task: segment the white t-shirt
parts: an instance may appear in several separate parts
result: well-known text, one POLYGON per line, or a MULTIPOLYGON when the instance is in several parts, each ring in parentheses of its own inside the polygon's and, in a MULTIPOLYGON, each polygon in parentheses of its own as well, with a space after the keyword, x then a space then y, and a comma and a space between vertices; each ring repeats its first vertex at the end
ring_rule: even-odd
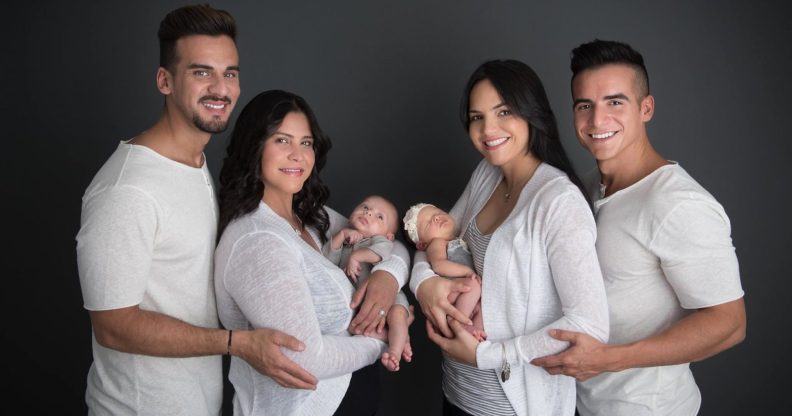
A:
MULTIPOLYGON (((598 235, 596 246, 607 293, 610 317, 610 344, 625 344, 657 334, 698 308, 710 307, 743 297, 737 259, 730 235, 730 222, 721 205, 677 164, 670 164, 660 168, 631 186, 605 198, 596 184, 594 203, 598 235)), ((631 369, 615 373, 605 373, 578 385, 578 409, 582 415, 695 415, 699 409, 701 398, 688 364, 631 369)))
MULTIPOLYGON (((197 326, 219 328, 212 278, 213 258, 216 237, 217 207, 211 177, 207 167, 193 168, 169 159, 146 147, 122 142, 96 175, 83 196, 81 228, 77 236, 77 257, 84 307, 93 311, 109 310, 139 305, 141 309, 156 311, 197 326)), ((124 414, 218 415, 222 402, 222 368, 220 356, 181 358, 168 358, 126 353, 102 347, 93 336, 93 363, 88 374, 86 398, 90 414, 124 414)))

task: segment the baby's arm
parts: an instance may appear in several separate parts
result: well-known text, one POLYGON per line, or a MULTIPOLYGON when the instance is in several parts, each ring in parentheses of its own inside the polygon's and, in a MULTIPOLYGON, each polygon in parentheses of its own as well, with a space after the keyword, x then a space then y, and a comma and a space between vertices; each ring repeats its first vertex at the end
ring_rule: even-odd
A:
POLYGON ((350 255, 348 261, 345 271, 348 276, 356 282, 361 269, 360 263, 366 263, 373 264, 382 260, 381 256, 369 248, 362 248, 353 251, 350 255))
POLYGON ((355 244, 363 238, 362 234, 356 230, 349 228, 344 228, 335 234, 331 240, 330 245, 333 250, 339 250, 346 240, 349 244, 355 244))
POLYGON ((440 276, 457 278, 460 277, 467 277, 475 273, 471 268, 465 265, 448 260, 447 251, 448 241, 440 239, 434 239, 429 244, 426 250, 427 258, 431 266, 432 270, 440 276))

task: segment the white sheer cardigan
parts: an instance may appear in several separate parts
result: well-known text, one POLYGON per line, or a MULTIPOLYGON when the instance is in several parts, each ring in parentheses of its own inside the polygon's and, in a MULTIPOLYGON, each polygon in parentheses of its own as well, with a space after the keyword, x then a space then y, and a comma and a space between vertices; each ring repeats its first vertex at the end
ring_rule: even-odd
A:
MULTIPOLYGON (((287 223, 262 202, 256 210, 230 223, 223 233, 215 254, 215 286, 219 317, 224 327, 231 329, 271 328, 283 331, 301 340, 307 348, 300 353, 283 349, 286 355, 320 380, 315 391, 283 388, 270 378, 260 374, 241 359, 232 356, 229 378, 235 388, 234 415, 332 415, 346 392, 352 372, 375 362, 387 346, 379 340, 363 336, 350 336, 347 329, 353 315, 350 305, 353 286, 341 270, 302 240, 287 223)), ((396 242, 392 257, 374 267, 390 272, 402 286, 407 280, 409 265, 408 253, 401 243, 396 242)), ((330 236, 348 223, 344 217, 328 208, 331 221, 330 236)), ((319 246, 319 239, 314 229, 309 231, 319 246)))

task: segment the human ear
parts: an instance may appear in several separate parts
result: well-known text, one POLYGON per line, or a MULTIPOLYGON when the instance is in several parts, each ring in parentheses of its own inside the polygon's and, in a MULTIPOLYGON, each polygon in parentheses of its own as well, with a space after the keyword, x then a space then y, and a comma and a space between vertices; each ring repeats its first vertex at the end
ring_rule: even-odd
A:
POLYGON ((172 77, 168 70, 162 67, 159 67, 156 74, 156 82, 158 90, 164 95, 170 95, 172 92, 172 84, 173 82, 172 77))
POLYGON ((641 112, 641 119, 644 123, 650 121, 653 115, 654 111, 654 99, 652 95, 648 95, 642 99, 640 104, 641 112))

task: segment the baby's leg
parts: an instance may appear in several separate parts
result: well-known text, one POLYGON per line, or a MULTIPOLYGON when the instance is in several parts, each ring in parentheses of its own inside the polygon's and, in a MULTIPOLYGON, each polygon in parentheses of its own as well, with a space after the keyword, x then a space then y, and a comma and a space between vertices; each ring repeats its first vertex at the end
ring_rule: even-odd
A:
POLYGON ((464 325, 464 327, 480 341, 486 339, 486 334, 484 333, 480 310, 481 282, 477 276, 470 276, 472 277, 459 278, 466 286, 470 287, 470 291, 460 294, 453 305, 464 314, 473 320, 473 325, 464 325))
POLYGON ((412 355, 412 350, 409 341, 409 335, 408 328, 414 316, 406 310, 402 305, 394 304, 390 309, 386 318, 388 329, 388 348, 381 358, 382 363, 389 371, 398 371, 401 358, 404 357, 407 362, 411 361, 412 355))

